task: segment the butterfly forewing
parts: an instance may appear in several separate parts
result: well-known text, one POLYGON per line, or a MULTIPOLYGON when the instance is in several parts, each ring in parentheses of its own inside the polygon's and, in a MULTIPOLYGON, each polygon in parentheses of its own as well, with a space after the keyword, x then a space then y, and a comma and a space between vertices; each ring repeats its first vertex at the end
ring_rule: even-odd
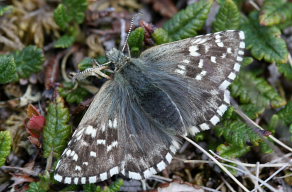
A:
POLYGON ((200 131, 208 129, 217 124, 230 103, 228 87, 235 78, 240 69, 240 64, 243 59, 244 50, 245 46, 244 41, 244 33, 240 31, 229 30, 182 40, 153 47, 143 52, 140 57, 142 59, 151 66, 160 68, 188 80, 189 92, 188 90, 189 97, 192 102, 193 116, 195 123, 189 128, 189 132, 194 134, 200 131))
POLYGON ((68 184, 80 184, 93 183, 105 180, 119 173, 131 179, 144 179, 163 170, 171 161, 179 145, 175 140, 167 139, 168 136, 150 123, 146 115, 132 98, 134 93, 131 87, 127 87, 122 83, 118 81, 108 81, 95 97, 92 103, 80 123, 62 156, 56 168, 55 179, 68 184))

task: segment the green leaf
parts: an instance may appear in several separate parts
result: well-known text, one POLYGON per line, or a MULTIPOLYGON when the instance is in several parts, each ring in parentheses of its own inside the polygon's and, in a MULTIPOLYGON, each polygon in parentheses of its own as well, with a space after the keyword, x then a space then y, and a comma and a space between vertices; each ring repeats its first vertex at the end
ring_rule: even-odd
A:
POLYGON ((261 137, 251 128, 240 120, 226 120, 222 122, 222 123, 215 127, 215 131, 218 136, 222 136, 225 138, 227 142, 233 145, 239 146, 242 148, 246 147, 247 144, 254 144, 252 145, 257 146, 263 141, 261 137))
POLYGON ((124 185, 124 181, 121 179, 118 180, 114 182, 114 183, 109 186, 104 188, 101 192, 119 192, 121 187, 122 186, 124 185))
POLYGON ((90 93, 85 89, 81 87, 76 87, 78 88, 73 89, 75 84, 72 82, 64 82, 62 87, 59 88, 60 95, 65 98, 68 103, 80 103, 86 99, 86 98, 90 96, 90 93))
POLYGON ((0 6, 0 16, 4 15, 6 12, 12 11, 13 7, 14 6, 9 6, 11 5, 7 6, 0 6))
POLYGON ((252 104, 243 104, 245 105, 240 105, 240 108, 244 111, 247 116, 249 116, 249 118, 254 120, 255 119, 259 117, 259 115, 261 115, 265 110, 265 108, 264 107, 260 107, 256 105, 252 104))
POLYGON ((95 59, 93 58, 88 57, 84 58, 78 65, 78 69, 81 71, 82 71, 88 68, 92 68, 95 61, 96 60, 96 62, 100 64, 104 64, 104 63, 108 62, 108 61, 107 57, 103 56, 100 56, 95 59))
POLYGON ((85 16, 85 12, 87 8, 87 0, 63 0, 63 3, 58 5, 54 12, 54 18, 56 22, 63 30, 67 28, 70 24, 70 22, 75 22, 78 24, 82 23, 84 20, 85 16))
POLYGON ((63 2, 65 6, 67 11, 67 15, 71 16, 69 17, 71 18, 79 24, 83 22, 85 18, 85 13, 87 9, 87 0, 63 0, 63 2))
POLYGON ((14 81, 18 79, 18 76, 16 72, 16 64, 15 64, 13 56, 9 55, 0 55, 0 84, 8 83, 14 81))
POLYGON ((46 124, 44 128, 43 137, 43 139, 44 157, 48 157, 50 155, 51 151, 57 159, 61 154, 67 145, 68 142, 70 138, 72 129, 70 123, 69 125, 70 119, 71 114, 70 116, 69 109, 65 108, 63 99, 61 97, 57 97, 55 101, 49 104, 48 111, 46 117, 46 124))
POLYGON ((75 37, 66 35, 64 35, 55 42, 54 45, 55 48, 67 48, 72 46, 75 41, 75 37))
POLYGON ((94 59, 89 57, 87 57, 83 59, 78 65, 78 69, 81 71, 85 70, 85 69, 93 67, 94 59))
POLYGON ((239 97, 241 102, 241 103, 246 104, 251 103, 257 106, 258 107, 267 107, 270 105, 275 108, 278 108, 283 106, 286 104, 286 100, 284 98, 280 97, 276 90, 263 78, 259 77, 256 77, 253 73, 246 71, 244 73, 240 73, 237 79, 232 83, 231 88, 232 95, 235 97, 239 97))
POLYGON ((290 126, 291 123, 292 125, 292 101, 290 101, 282 110, 277 113, 277 115, 279 118, 279 119, 283 120, 286 125, 289 126, 290 126))
POLYGON ((104 189, 103 189, 99 186, 94 185, 96 184, 91 184, 83 185, 83 188, 85 192, 119 192, 121 187, 122 186, 124 185, 124 181, 121 179, 119 179, 109 186, 104 187, 104 189))
POLYGON ((261 152, 268 154, 269 153, 273 153, 274 151, 267 142, 263 142, 259 144, 261 145, 260 146, 261 152))
POLYGON ((277 64, 277 65, 279 72, 283 74, 284 76, 285 77, 290 80, 292 80, 292 67, 289 63, 285 63, 283 64, 277 64))
POLYGON ((276 27, 269 27, 261 26, 258 22, 258 12, 254 12, 250 14, 248 19, 244 19, 244 21, 241 26, 241 30, 245 31, 246 38, 245 42, 246 42, 247 47, 251 52, 251 53, 256 59, 261 60, 263 59, 268 62, 286 63, 288 58, 288 52, 287 48, 286 43, 281 37, 281 31, 276 27))
POLYGON ((243 61, 242 62, 242 67, 245 67, 251 64, 252 62, 253 64, 253 58, 251 57, 244 57, 243 61))
POLYGON ((135 57, 138 57, 143 48, 144 44, 144 39, 145 29, 141 27, 138 28, 131 32, 128 40, 129 48, 130 46, 131 55, 135 57))
POLYGON ((17 72, 20 78, 28 78, 31 74, 39 72, 42 68, 42 64, 44 63, 44 55, 42 51, 42 49, 38 48, 35 46, 29 46, 20 51, 17 51, 12 54, 14 58, 17 72))
POLYGON ((198 2, 190 5, 184 10, 183 10, 178 13, 167 22, 163 25, 163 27, 168 33, 171 39, 176 40, 178 40, 190 37, 197 35, 197 31, 201 30, 204 26, 205 22, 208 17, 209 12, 211 7, 213 3, 213 0, 202 0, 198 2))
POLYGON ((157 28, 159 29, 156 29, 152 35, 153 38, 158 45, 161 44, 167 43, 172 41, 172 40, 167 31, 162 28, 157 28))
POLYGON ((83 185, 83 188, 84 192, 96 192, 97 190, 97 186, 94 184, 85 184, 87 185, 83 185))
POLYGON ((65 29, 68 27, 69 23, 72 19, 69 15, 68 16, 66 12, 66 8, 63 4, 59 4, 57 8, 55 9, 54 14, 54 19, 56 23, 60 26, 60 28, 64 30, 65 29))
POLYGON ((240 13, 238 9, 236 4, 232 1, 234 0, 225 0, 224 3, 222 3, 218 13, 216 17, 216 19, 213 24, 213 31, 215 32, 222 31, 230 29, 238 29, 240 24, 240 13))
POLYGON ((0 131, 0 167, 4 165, 7 157, 10 153, 12 142, 12 137, 9 131, 0 131))
POLYGON ((237 145, 230 145, 222 144, 217 147, 217 153, 221 156, 227 158, 236 158, 240 157, 244 155, 251 150, 249 146, 245 146, 241 147, 237 145))
POLYGON ((42 189, 42 187, 39 182, 33 182, 29 184, 29 189, 25 192, 46 192, 47 190, 42 189))
POLYGON ((48 172, 46 170, 45 174, 40 176, 40 181, 38 182, 33 182, 29 184, 29 189, 25 192, 45 192, 49 190, 49 186, 51 182, 50 181, 50 176, 48 172))
POLYGON ((277 24, 283 23, 287 20, 288 20, 292 19, 292 3, 288 2, 286 1, 288 0, 265 0, 263 6, 261 10, 259 19, 261 25, 269 26, 277 24))

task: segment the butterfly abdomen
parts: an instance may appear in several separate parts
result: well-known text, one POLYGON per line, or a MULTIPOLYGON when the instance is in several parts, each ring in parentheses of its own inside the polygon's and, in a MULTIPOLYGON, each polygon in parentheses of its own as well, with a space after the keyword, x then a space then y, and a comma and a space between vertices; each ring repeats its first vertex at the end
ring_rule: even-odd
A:
POLYGON ((134 96, 138 105, 147 115, 149 119, 153 120, 162 128, 168 129, 172 129, 175 134, 175 129, 180 130, 184 125, 183 117, 181 115, 180 110, 172 99, 165 90, 152 80, 151 75, 145 73, 145 71, 140 69, 139 65, 144 65, 138 62, 143 62, 135 59, 135 63, 130 63, 120 71, 120 78, 124 79, 121 81, 128 83, 133 90, 134 96), (135 76, 131 75, 131 73, 135 73, 135 76))

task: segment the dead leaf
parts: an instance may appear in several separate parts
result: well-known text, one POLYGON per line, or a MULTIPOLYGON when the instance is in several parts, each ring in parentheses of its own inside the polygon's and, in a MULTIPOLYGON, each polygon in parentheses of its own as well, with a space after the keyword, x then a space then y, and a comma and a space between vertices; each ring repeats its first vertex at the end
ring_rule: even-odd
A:
POLYGON ((158 12, 162 15, 166 17, 170 18, 175 14, 177 13, 177 9, 173 2, 170 0, 158 0, 160 1, 154 0, 143 0, 145 3, 149 3, 153 5, 153 9, 158 12))

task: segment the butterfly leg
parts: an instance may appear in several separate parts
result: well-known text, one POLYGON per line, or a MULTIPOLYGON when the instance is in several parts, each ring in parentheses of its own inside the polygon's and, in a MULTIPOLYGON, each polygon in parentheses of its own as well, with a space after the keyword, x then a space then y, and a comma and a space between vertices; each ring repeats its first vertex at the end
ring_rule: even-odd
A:
POLYGON ((102 77, 108 79, 112 79, 109 76, 102 72, 102 70, 104 70, 108 69, 108 66, 104 66, 105 65, 96 67, 90 68, 88 68, 81 72, 77 73, 71 73, 72 77, 72 80, 75 81, 79 81, 84 79, 88 77, 89 76, 95 76, 99 78, 102 77))

